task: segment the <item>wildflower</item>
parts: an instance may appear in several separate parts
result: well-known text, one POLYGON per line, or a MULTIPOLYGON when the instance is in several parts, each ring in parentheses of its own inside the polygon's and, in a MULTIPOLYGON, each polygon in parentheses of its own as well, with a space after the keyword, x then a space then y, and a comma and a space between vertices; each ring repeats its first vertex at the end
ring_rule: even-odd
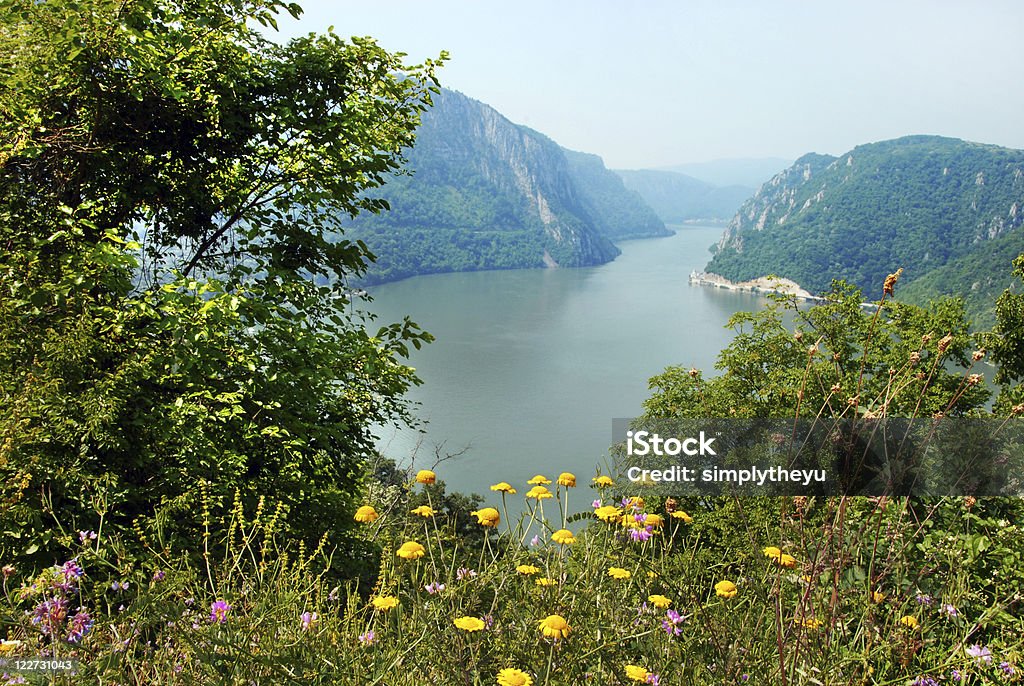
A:
POLYGON ((539 500, 552 498, 553 496, 548 488, 541 485, 532 487, 527 493, 525 497, 539 500))
POLYGON ((425 591, 432 595, 442 592, 446 589, 446 585, 435 581, 431 583, 424 586, 425 591))
POLYGON ((613 567, 608 570, 608 575, 615 579, 619 580, 623 580, 627 579, 631 577, 631 572, 623 568, 613 567))
POLYGON ((308 631, 314 627, 318 621, 318 617, 317 613, 311 613, 307 611, 301 614, 299 618, 301 627, 303 631, 308 631))
POLYGON ((926 676, 920 676, 912 682, 911 686, 938 686, 938 681, 932 677, 926 676))
POLYGON ((627 507, 634 510, 642 510, 645 504, 643 498, 638 496, 632 497, 623 497, 622 503, 623 507, 627 507))
POLYGON ((722 580, 715 584, 714 588, 717 596, 725 598, 731 598, 737 595, 738 590, 735 584, 728 580, 722 580))
POLYGON ((52 636, 57 634, 67 615, 67 602, 64 598, 58 597, 43 600, 32 610, 32 623, 40 626, 40 629, 43 634, 52 636))
POLYGON ((883 286, 883 295, 894 296, 894 287, 902 273, 903 269, 899 268, 896 272, 888 275, 885 280, 883 286))
POLYGON ((403 543, 396 552, 396 556, 408 560, 412 560, 420 558, 425 555, 425 550, 423 546, 417 542, 413 541, 408 541, 403 543))
POLYGON ((564 618, 556 614, 552 614, 539 621, 539 629, 544 636, 550 638, 557 640, 563 638, 567 638, 572 629, 564 618))
POLYGON ((881 603, 886 597, 884 593, 876 590, 877 591, 872 592, 871 597, 872 602, 876 603, 881 603))
POLYGON ((536 547, 540 545, 541 541, 539 535, 535 535, 531 538, 530 542, 530 546, 532 547, 536 547))
POLYGON ((796 560, 793 556, 783 553, 776 562, 782 567, 790 569, 795 568, 796 564, 796 560))
POLYGON ((992 655, 989 648, 981 646, 979 644, 975 644, 965 650, 968 656, 973 657, 978 662, 983 662, 990 665, 992 661, 992 655))
POLYGON ((533 682, 532 678, 526 673, 518 669, 512 668, 505 668, 500 670, 497 676, 497 682, 498 686, 532 686, 533 682))
POLYGON ((576 486, 576 476, 573 474, 568 472, 564 472, 559 475, 557 480, 557 484, 568 488, 576 486))
POLYGON ((67 640, 72 643, 78 643, 85 637, 94 625, 94 621, 88 613, 79 607, 78 612, 73 616, 69 623, 67 640))
POLYGON ((506 482, 502 482, 490 486, 490 490, 497 492, 500 492, 508 494, 516 494, 517 490, 508 483, 506 482))
POLYGON ((433 485, 436 481, 436 473, 430 470, 419 470, 416 475, 415 479, 416 483, 419 483, 427 485, 433 485))
POLYGON ((918 593, 915 599, 918 604, 921 605, 929 606, 933 604, 933 599, 929 595, 918 593))
POLYGON ((646 527, 642 529, 631 529, 629 533, 631 540, 639 542, 644 542, 650 539, 653 535, 653 527, 646 527))
POLYGON ((553 579, 545 577, 540 577, 535 580, 536 585, 540 586, 545 587, 556 585, 557 582, 553 579))
POLYGON ((646 524, 652 527, 659 527, 663 526, 664 522, 664 518, 657 514, 648 514, 646 517, 646 524))
POLYGON ((431 517, 435 515, 435 511, 430 506, 426 505, 422 505, 417 507, 410 511, 412 515, 413 514, 422 517, 427 518, 431 517))
POLYGON ((625 667, 625 673, 628 679, 638 682, 646 682, 650 673, 645 668, 640 666, 627 664, 625 667))
POLYGON ((778 559, 781 555, 781 551, 778 547, 770 546, 763 549, 763 552, 766 557, 774 559, 778 559))
POLYGON ((211 604, 211 614, 209 620, 211 622, 221 624, 225 622, 228 614, 232 608, 225 600, 218 600, 211 604))
POLYGON ((3 566, 2 569, 3 578, 6 580, 15 574, 15 569, 13 565, 8 564, 3 566))
POLYGON ((483 620, 475 617, 463 616, 452 621, 456 627, 465 631, 470 632, 480 631, 484 629, 485 625, 483 620))
POLYGON ((908 627, 912 629, 917 629, 919 625, 918 621, 915 617, 908 615, 902 617, 899 621, 900 624, 908 627))
POLYGON ((958 611, 953 604, 945 603, 941 605, 940 611, 945 614, 949 617, 958 617, 958 611))
POLYGON ((541 570, 537 567, 532 565, 525 564, 521 564, 516 567, 516 571, 520 574, 527 575, 527 576, 536 574, 541 570))
POLYGON ((614 481, 610 477, 605 475, 601 475, 592 479, 594 485, 599 488, 602 488, 614 485, 614 481))
POLYGON ((157 569, 154 573, 152 577, 152 582, 160 582, 164 580, 167 574, 162 570, 157 569))
POLYGON ((375 509, 369 505, 363 505, 358 508, 354 516, 355 521, 362 523, 370 523, 377 519, 379 516, 375 509))
POLYGON ((0 640, 0 654, 6 654, 12 652, 22 645, 22 641, 18 640, 0 640))
POLYGON ((665 609, 670 606, 672 601, 668 597, 658 594, 648 596, 648 601, 650 601, 656 608, 661 609, 665 609))
POLYGON ((956 669, 951 669, 950 676, 953 681, 958 682, 962 681, 963 676, 961 672, 956 669))
POLYGON ((96 532, 89 530, 84 531, 79 531, 78 533, 81 544, 86 544, 87 541, 96 540, 97 536, 96 532))
POLYGON ((676 519, 681 519, 686 524, 692 524, 693 520, 692 516, 681 510, 677 510, 673 512, 672 511, 671 516, 676 519))
POLYGON ((592 501, 592 508, 597 509, 601 507, 602 507, 602 502, 600 499, 596 499, 592 501))
POLYGON ((823 626, 823 622, 819 619, 812 617, 808 618, 803 618, 802 624, 805 628, 812 629, 817 629, 823 626))
POLYGON ((999 666, 1000 670, 1006 675, 1009 676, 1015 675, 1016 671, 1012 664, 1006 661, 1002 661, 999 666))
POLYGON ((472 512, 472 515, 477 517, 479 525, 492 528, 497 527, 500 522, 499 512, 494 508, 484 508, 480 510, 472 512))
POLYGON ((457 569, 456 577, 457 575, 457 580, 461 581, 474 578, 478 575, 476 571, 466 567, 461 567, 457 569))
POLYGON ((393 596, 375 596, 371 602, 371 603, 375 609, 386 612, 398 606, 399 600, 393 596))
POLYGON ((984 358, 986 354, 985 348, 981 348, 981 349, 974 351, 972 355, 972 361, 977 362, 984 358))
POLYGON ((544 476, 539 474, 537 474, 526 482, 530 485, 547 485, 551 483, 551 480, 544 476))
POLYGON ((130 582, 126 581, 114 581, 111 585, 111 589, 115 591, 119 591, 123 592, 128 590, 130 582))
POLYGON ((645 682, 651 686, 660 686, 660 676, 653 673, 649 673, 645 681, 645 682))
POLYGON ((369 630, 357 636, 359 641, 363 646, 368 646, 372 645, 377 641, 375 631, 369 630))
POLYGON ((662 626, 666 633, 670 635, 674 635, 679 636, 682 632, 682 628, 678 625, 685 621, 686 617, 675 610, 669 609, 666 613, 666 617, 662 622, 662 626))
POLYGON ((621 517, 621 510, 615 506, 607 505, 599 507, 594 511, 594 515, 600 520, 606 522, 613 522, 621 517))
POLYGON ((570 545, 575 544, 576 540, 572 532, 566 529, 561 529, 554 532, 551 537, 553 541, 561 545, 570 545))

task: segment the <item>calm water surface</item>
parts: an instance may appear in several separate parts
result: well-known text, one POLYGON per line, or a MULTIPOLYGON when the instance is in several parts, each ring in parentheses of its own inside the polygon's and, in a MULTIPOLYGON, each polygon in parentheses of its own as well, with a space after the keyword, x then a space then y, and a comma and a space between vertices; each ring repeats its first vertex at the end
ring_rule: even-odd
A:
MULTIPOLYGON (((385 324, 407 315, 436 337, 436 342, 415 353, 412 362, 425 384, 411 392, 419 416, 427 422, 426 432, 382 430, 381 447, 400 462, 430 466, 437 447, 444 453, 466 452, 437 468, 450 490, 481 493, 494 503, 487 486, 505 479, 524 492, 525 481, 538 472, 552 477, 563 471, 575 472, 584 487, 599 467, 606 465, 612 418, 637 416, 650 393, 647 380, 672 364, 711 370, 719 350, 730 342, 733 333, 723 327, 733 312, 758 308, 765 300, 757 296, 688 285, 688 273, 707 264, 709 246, 720 237, 721 227, 688 227, 667 238, 631 241, 621 244, 622 256, 600 268, 500 271, 423 276, 373 288, 371 308, 385 324)), ((575 499, 590 502, 592 491, 583 489, 575 499)))

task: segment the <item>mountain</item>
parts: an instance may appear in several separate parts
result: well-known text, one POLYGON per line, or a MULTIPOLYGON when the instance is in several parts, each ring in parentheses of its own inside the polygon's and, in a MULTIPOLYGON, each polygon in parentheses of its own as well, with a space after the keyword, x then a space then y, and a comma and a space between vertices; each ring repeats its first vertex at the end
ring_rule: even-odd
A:
POLYGON ((933 136, 913 136, 859 146, 839 157, 808 154, 770 180, 756 195, 745 203, 730 223, 707 270, 736 282, 771 274, 792 279, 811 292, 825 292, 833 278, 842 278, 860 287, 871 298, 879 296, 885 276, 900 267, 905 268, 896 295, 922 301, 939 294, 964 295, 973 314, 983 321, 990 320, 992 300, 1012 283, 1009 260, 1024 250, 1024 151, 933 136))
POLYGON ((664 221, 636 188, 629 189, 617 173, 606 169, 601 158, 596 155, 563 149, 572 178, 580 192, 585 210, 601 233, 612 240, 666 236, 673 233, 665 228, 664 221))
POLYGON ((756 188, 744 186, 730 186, 720 187, 677 172, 654 170, 615 170, 627 188, 638 193, 663 222, 676 223, 699 220, 725 221, 732 217, 744 201, 755 193, 756 188))
POLYGON ((358 217, 346 232, 347 238, 362 239, 378 258, 362 283, 373 284, 425 273, 553 266, 575 267, 602 264, 615 258, 620 252, 611 240, 641 236, 667 235, 664 226, 636 195, 628 192, 614 174, 606 170, 598 157, 565 151, 544 135, 509 121, 492 107, 453 91, 443 90, 433 97, 434 106, 424 114, 415 146, 407 152, 409 174, 395 175, 379 192, 392 208, 388 212, 358 217))
POLYGON ((756 189, 775 175, 792 164, 792 160, 777 158, 736 158, 732 159, 722 159, 704 162, 682 164, 666 167, 662 170, 684 174, 715 186, 742 186, 756 189))

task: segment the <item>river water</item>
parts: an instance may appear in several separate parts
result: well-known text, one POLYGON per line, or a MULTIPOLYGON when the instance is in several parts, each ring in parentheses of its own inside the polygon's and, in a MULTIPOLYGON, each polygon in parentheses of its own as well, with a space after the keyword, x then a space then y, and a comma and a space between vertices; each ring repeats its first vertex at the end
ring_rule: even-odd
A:
MULTIPOLYGON (((701 270, 709 258, 708 248, 720 237, 722 227, 678 227, 675 236, 620 243, 622 254, 614 262, 594 268, 475 272, 422 276, 372 288, 370 308, 384 325, 408 315, 437 340, 414 354, 411 363, 425 383, 411 392, 418 416, 427 422, 426 433, 382 428, 380 446, 403 465, 413 460, 418 468, 430 466, 436 454, 463 453, 436 468, 450 490, 481 493, 495 503, 488 485, 506 480, 525 493, 525 481, 538 472, 553 478, 561 471, 575 472, 583 487, 607 461, 613 418, 638 416, 649 393, 648 380, 671 364, 711 371, 719 351, 730 342, 733 333, 724 326, 733 312, 761 307, 764 297, 688 284, 690 270, 701 270)), ((590 490, 581 497, 589 504, 590 490)))

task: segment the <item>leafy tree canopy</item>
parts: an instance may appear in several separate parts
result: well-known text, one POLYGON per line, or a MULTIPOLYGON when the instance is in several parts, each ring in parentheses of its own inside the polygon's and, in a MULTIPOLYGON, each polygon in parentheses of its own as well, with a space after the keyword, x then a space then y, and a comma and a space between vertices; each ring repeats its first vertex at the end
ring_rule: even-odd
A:
POLYGON ((277 46, 252 27, 273 25, 282 11, 298 17, 300 7, 277 0, 51 0, 0 0, 0 196, 0 473, 0 546, 25 555, 69 541, 74 530, 125 527, 160 504, 181 529, 204 525, 195 505, 199 487, 225 498, 240 490, 250 501, 265 493, 290 506, 297 535, 314 540, 329 529, 337 544, 350 516, 364 457, 373 448, 371 425, 404 417, 403 392, 418 379, 400 359, 430 337, 408 320, 368 332, 369 317, 356 312, 344 279, 363 272, 370 255, 363 244, 335 239, 341 218, 387 208, 372 191, 397 169, 436 87, 435 70, 443 59, 410 66, 369 39, 311 35, 277 46))

